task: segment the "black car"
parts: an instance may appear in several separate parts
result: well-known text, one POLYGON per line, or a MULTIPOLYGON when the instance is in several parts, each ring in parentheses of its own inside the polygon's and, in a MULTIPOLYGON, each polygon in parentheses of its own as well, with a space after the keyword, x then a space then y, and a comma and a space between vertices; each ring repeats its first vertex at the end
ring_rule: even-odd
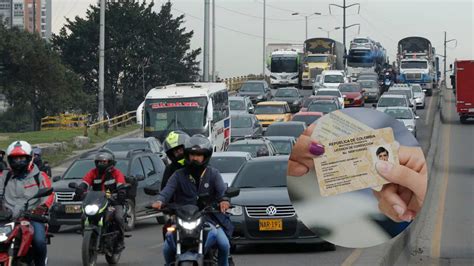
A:
POLYGON ((153 137, 149 137, 145 138, 131 138, 111 139, 106 142, 102 147, 110 150, 113 152, 127 152, 133 150, 140 150, 138 149, 146 150, 150 150, 154 153, 158 154, 165 164, 167 164, 166 154, 163 149, 162 145, 159 140, 153 137))
POLYGON ((301 108, 303 103, 303 97, 300 93, 298 89, 293 87, 286 87, 282 88, 279 88, 276 92, 273 99, 271 100, 278 101, 286 101, 290 107, 291 112, 296 113, 294 112, 298 112, 301 108))
MULTIPOLYGON (((165 167, 158 155, 148 150, 142 150, 140 149, 127 152, 115 152, 116 166, 125 176, 127 183, 133 184, 129 194, 126 208, 128 217, 126 226, 128 231, 133 229, 136 221, 142 219, 155 217, 159 222, 163 222, 163 217, 160 213, 145 208, 154 198, 144 193, 144 187, 151 186, 155 187, 160 187, 165 167)), ((80 201, 74 201, 75 191, 67 186, 70 182, 80 183, 88 171, 95 167, 94 162, 94 158, 96 152, 84 153, 79 159, 73 162, 62 176, 57 176, 53 178, 53 185, 57 199, 51 208, 50 215, 50 230, 57 233, 62 225, 75 225, 80 224, 82 212, 80 201)))
MULTIPOLYGON (((321 243, 325 242, 307 228, 298 218, 292 205, 287 191, 286 182, 288 160, 289 156, 274 156, 272 157, 262 157, 249 161, 240 169, 231 186, 233 187, 240 188, 240 195, 232 199, 233 208, 231 212, 231 220, 235 227, 233 234, 232 241, 233 245, 255 244, 296 243, 321 243)), ((328 248, 334 250, 334 245, 328 243, 328 248)))
POLYGON ((265 136, 291 136, 295 138, 296 139, 302 134, 307 127, 305 122, 299 121, 289 121, 285 122, 277 122, 273 123, 269 126, 268 127, 265 133, 265 136))
POLYGON ((272 143, 275 147, 276 148, 279 155, 290 155, 293 147, 295 145, 296 141, 297 140, 293 137, 289 136, 266 136, 272 143))
POLYGON ((238 139, 231 143, 229 146, 227 151, 237 151, 246 152, 250 153, 253 158, 257 157, 257 152, 261 147, 265 147, 268 151, 268 156, 273 156, 278 154, 277 150, 274 146, 271 141, 264 137, 246 137, 244 138, 238 139))
POLYGON ((271 91, 268 84, 265 80, 251 80, 243 83, 240 89, 239 88, 238 96, 245 96, 249 97, 253 104, 256 104, 263 101, 269 101, 272 97, 271 91))
POLYGON ((262 135, 263 130, 262 126, 254 114, 240 114, 231 114, 231 141, 232 141, 238 138, 249 136, 258 136, 262 135))

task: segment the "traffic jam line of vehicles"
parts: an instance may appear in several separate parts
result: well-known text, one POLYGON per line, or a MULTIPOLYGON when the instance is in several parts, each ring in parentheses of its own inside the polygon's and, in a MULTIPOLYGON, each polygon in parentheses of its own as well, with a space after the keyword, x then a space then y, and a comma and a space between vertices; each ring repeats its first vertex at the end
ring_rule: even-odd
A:
MULTIPOLYGON (((429 41, 420 37, 403 38, 399 43, 398 66, 388 64, 385 51, 381 44, 368 38, 355 38, 351 43, 347 58, 347 69, 343 69, 343 55, 340 43, 327 38, 310 38, 301 46, 289 44, 269 45, 267 79, 244 82, 236 96, 230 96, 225 83, 179 83, 151 89, 137 110, 137 122, 142 124, 144 138, 115 140, 107 142, 103 147, 112 151, 116 158, 116 167, 123 172, 129 185, 125 209, 127 216, 126 230, 132 231, 136 223, 144 219, 156 219, 158 223, 164 223, 167 217, 160 212, 147 208, 161 184, 166 165, 170 163, 162 144, 168 134, 173 131, 182 131, 190 135, 201 134, 210 140, 214 153, 209 164, 221 172, 224 182, 230 187, 240 189, 240 193, 232 192, 231 220, 235 227, 231 240, 232 247, 255 243, 322 243, 325 250, 334 250, 335 246, 320 239, 301 222, 291 204, 286 191, 286 172, 288 157, 297 139, 305 129, 324 115, 335 110, 351 107, 372 107, 397 119, 416 136, 417 108, 425 108, 425 95, 430 97, 432 89, 437 87, 437 59, 429 41), (304 96, 300 89, 312 89, 309 96, 304 96), (273 94, 271 88, 277 89, 273 94)), ((51 207, 50 232, 57 232, 65 225, 80 225, 85 202, 75 200, 72 182, 79 182, 88 170, 94 167, 94 151, 83 155, 72 163, 63 175, 53 178, 57 202, 51 207)), ((472 76, 473 61, 458 61, 455 66, 458 109, 462 121, 473 115, 472 93, 467 91, 467 73, 472 76)), ((108 256, 108 262, 117 262, 119 258, 108 256)), ((104 248, 96 251, 111 255, 110 251, 104 248)), ((96 195, 96 202, 103 195, 96 195)))

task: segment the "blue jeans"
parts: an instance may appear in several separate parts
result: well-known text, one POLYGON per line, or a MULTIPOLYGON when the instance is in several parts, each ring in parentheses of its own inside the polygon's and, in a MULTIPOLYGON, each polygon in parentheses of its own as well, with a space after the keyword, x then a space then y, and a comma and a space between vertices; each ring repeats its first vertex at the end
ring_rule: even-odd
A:
MULTIPOLYGON (((213 225, 211 225, 211 229, 208 234, 204 247, 204 255, 211 248, 216 244, 218 249, 218 266, 228 266, 228 259, 230 252, 230 243, 225 233, 221 227, 217 228, 213 225)), ((168 265, 175 260, 176 248, 176 243, 174 237, 172 233, 167 233, 165 243, 164 241, 163 251, 165 259, 166 265, 168 265)))
POLYGON ((35 253, 34 260, 35 266, 42 266, 46 265, 47 253, 47 245, 45 228, 45 224, 37 222, 31 221, 30 222, 30 223, 34 229, 33 243, 32 243, 35 253))

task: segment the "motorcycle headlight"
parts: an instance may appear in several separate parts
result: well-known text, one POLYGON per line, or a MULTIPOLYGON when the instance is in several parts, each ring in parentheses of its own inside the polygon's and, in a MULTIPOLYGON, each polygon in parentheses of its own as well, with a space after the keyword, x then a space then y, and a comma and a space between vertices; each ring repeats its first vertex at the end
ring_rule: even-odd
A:
POLYGON ((8 238, 8 237, 13 230, 14 226, 14 225, 13 221, 12 223, 9 223, 2 226, 0 226, 0 242, 3 242, 7 240, 8 238))
POLYGON ((94 204, 92 205, 86 205, 84 209, 85 214, 91 216, 91 215, 95 215, 98 211, 99 210, 99 206, 94 204))
POLYGON ((196 220, 187 222, 182 220, 183 219, 178 219, 178 221, 179 225, 183 227, 184 229, 188 230, 192 230, 196 228, 201 222, 201 218, 199 218, 196 220))
POLYGON ((231 215, 235 216, 239 216, 243 214, 243 210, 242 206, 236 205, 234 205, 233 208, 227 209, 229 210, 225 211, 231 215))

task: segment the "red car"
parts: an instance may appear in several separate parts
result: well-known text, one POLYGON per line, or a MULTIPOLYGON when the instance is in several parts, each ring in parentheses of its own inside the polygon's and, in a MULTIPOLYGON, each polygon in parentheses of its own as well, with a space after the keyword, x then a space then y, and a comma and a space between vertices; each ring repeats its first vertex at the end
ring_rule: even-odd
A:
POLYGON ((363 93, 365 92, 360 86, 358 83, 341 83, 338 88, 343 95, 344 97, 344 107, 363 107, 365 103, 365 101, 363 93))
POLYGON ((322 112, 309 112, 301 111, 297 113, 292 117, 292 121, 300 121, 305 122, 307 126, 311 125, 314 121, 318 120, 320 117, 324 115, 322 112))

